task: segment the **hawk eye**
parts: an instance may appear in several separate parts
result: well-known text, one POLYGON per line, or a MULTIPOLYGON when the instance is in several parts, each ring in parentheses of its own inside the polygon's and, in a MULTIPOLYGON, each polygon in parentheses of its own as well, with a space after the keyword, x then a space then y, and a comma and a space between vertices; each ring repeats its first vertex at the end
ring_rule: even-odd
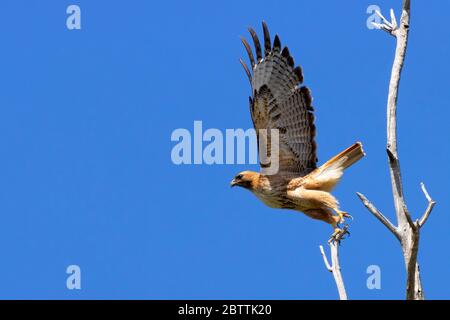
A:
POLYGON ((243 177, 243 175, 241 174, 238 175, 234 178, 237 180, 241 180, 243 177))

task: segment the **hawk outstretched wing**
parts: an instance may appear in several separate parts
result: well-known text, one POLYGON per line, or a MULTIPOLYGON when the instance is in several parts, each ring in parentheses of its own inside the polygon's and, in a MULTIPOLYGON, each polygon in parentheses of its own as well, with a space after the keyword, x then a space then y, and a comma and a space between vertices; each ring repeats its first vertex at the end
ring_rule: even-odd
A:
MULTIPOLYGON (((242 37, 242 41, 249 56, 251 69, 240 59, 241 63, 246 71, 252 87, 252 95, 249 99, 251 116, 258 138, 258 144, 263 143, 259 129, 266 129, 268 134, 266 142, 269 157, 271 138, 270 129, 279 129, 279 174, 288 175, 304 176, 316 168, 317 161, 315 137, 315 128, 311 94, 308 88, 301 85, 303 81, 301 66, 294 67, 294 60, 285 46, 281 51, 281 42, 277 34, 272 45, 267 25, 263 21, 264 43, 264 58, 262 54, 261 45, 255 31, 251 27, 249 30, 255 47, 256 61, 249 43, 242 37)), ((263 171, 264 164, 260 163, 263 171)))

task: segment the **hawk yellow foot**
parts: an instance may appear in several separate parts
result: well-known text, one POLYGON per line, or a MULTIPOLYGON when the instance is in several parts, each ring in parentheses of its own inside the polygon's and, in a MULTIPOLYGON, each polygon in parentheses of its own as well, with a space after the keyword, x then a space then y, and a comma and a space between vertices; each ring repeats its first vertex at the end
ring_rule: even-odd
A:
POLYGON ((336 210, 337 215, 338 213, 339 219, 338 223, 341 224, 339 223, 344 223, 345 221, 344 217, 347 218, 351 218, 349 219, 353 220, 353 217, 347 212, 342 211, 338 210, 336 210))
POLYGON ((328 241, 328 243, 337 242, 339 242, 347 233, 349 236, 350 232, 348 232, 348 225, 345 225, 342 229, 337 227, 334 228, 334 232, 333 233, 328 241))

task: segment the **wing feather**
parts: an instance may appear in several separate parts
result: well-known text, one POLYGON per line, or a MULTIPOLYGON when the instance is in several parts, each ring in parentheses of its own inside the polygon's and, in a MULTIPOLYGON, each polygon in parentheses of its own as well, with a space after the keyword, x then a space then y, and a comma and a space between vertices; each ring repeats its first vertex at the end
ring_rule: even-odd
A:
MULTIPOLYGON (((315 137, 316 131, 310 90, 306 87, 300 87, 303 81, 303 74, 300 66, 295 67, 294 60, 287 47, 281 48, 281 42, 277 34, 272 47, 268 27, 263 21, 264 45, 264 60, 262 57, 261 46, 255 31, 249 28, 255 46, 257 61, 252 67, 253 75, 250 74, 252 93, 250 100, 250 109, 253 123, 258 135, 258 144, 261 139, 259 129, 266 129, 270 134, 270 129, 278 129, 280 138, 279 145, 279 174, 301 176, 309 173, 317 167, 317 158, 315 137)), ((267 141, 267 150, 270 151, 271 138, 269 134, 267 141)), ((251 64, 253 55, 249 53, 248 49, 244 42, 251 64)), ((264 165, 260 165, 264 170, 264 165)))
POLYGON ((246 63, 241 59, 240 58, 240 62, 245 71, 250 82, 251 85, 252 82, 252 78, 251 73, 246 63))
POLYGON ((258 62, 262 59, 262 52, 261 47, 258 36, 257 35, 253 28, 248 28, 249 31, 252 37, 253 42, 255 47, 256 54, 258 62))
POLYGON ((265 56, 268 56, 271 52, 272 51, 270 35, 268 28, 264 20, 262 23, 264 38, 264 42, 265 56))
POLYGON ((241 37, 241 40, 248 54, 252 69, 255 67, 255 63, 253 54, 251 49, 250 46, 246 40, 246 39, 241 37))

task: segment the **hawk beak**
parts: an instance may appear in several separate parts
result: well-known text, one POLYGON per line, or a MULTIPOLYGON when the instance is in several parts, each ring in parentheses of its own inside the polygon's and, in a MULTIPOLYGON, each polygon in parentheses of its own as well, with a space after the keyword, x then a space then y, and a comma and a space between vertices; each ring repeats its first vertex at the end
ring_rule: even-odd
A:
POLYGON ((230 183, 230 187, 233 187, 237 185, 237 183, 235 179, 233 179, 230 183))

